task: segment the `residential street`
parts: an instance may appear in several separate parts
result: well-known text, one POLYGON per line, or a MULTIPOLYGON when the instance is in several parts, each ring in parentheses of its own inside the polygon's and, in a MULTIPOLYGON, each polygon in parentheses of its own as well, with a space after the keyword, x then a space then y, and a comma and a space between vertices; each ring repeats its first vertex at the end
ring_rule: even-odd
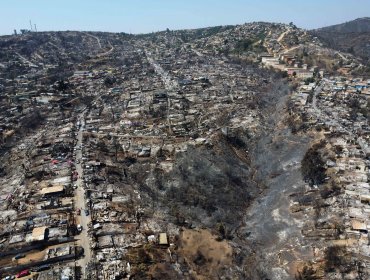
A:
MULTIPOLYGON (((81 118, 81 124, 80 128, 78 132, 77 140, 76 161, 79 161, 76 164, 76 170, 78 173, 77 187, 74 198, 75 202, 75 210, 80 209, 81 212, 79 216, 75 211, 76 219, 82 227, 82 232, 77 236, 78 240, 77 245, 84 247, 84 257, 78 260, 77 265, 82 267, 82 274, 85 275, 85 270, 88 264, 91 259, 91 251, 89 241, 88 231, 88 227, 91 222, 90 215, 86 216, 84 210, 86 207, 83 184, 84 184, 82 177, 83 172, 82 163, 82 152, 81 148, 83 137, 83 132, 84 122, 81 118)), ((84 279, 84 277, 81 278, 84 279)))

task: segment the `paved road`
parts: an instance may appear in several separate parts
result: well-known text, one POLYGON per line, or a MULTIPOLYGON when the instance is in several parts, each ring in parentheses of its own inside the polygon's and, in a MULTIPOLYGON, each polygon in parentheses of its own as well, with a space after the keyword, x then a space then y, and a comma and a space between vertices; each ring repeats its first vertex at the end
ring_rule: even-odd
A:
POLYGON ((172 79, 171 75, 160 66, 152 57, 150 52, 146 51, 145 51, 148 61, 154 68, 157 74, 161 76, 162 80, 164 83, 166 90, 170 91, 177 91, 179 88, 179 84, 173 79, 172 79))
MULTIPOLYGON (((168 72, 163 69, 159 63, 158 63, 152 58, 151 53, 145 50, 145 53, 147 57, 148 61, 153 67, 154 68, 156 73, 160 76, 165 86, 165 89, 169 92, 175 92, 179 90, 179 86, 178 82, 174 79, 172 77, 168 72)), ((167 121, 169 128, 170 132, 171 130, 171 121, 169 117, 171 105, 171 100, 169 96, 167 96, 167 121)))
MULTIPOLYGON (((82 279, 84 279, 85 271, 87 265, 91 259, 91 251, 88 233, 88 226, 91 221, 90 215, 86 216, 83 210, 86 209, 85 200, 82 176, 83 171, 82 166, 82 150, 77 149, 76 154, 76 160, 80 161, 76 166, 76 170, 78 173, 79 177, 77 181, 77 188, 75 191, 74 202, 75 200, 75 209, 81 209, 81 215, 76 215, 76 219, 82 227, 82 232, 77 236, 78 242, 77 240, 77 245, 84 247, 84 257, 77 261, 77 265, 82 267, 82 272, 83 276, 82 279)), ((82 120, 82 115, 80 115, 81 119, 81 126, 78 132, 77 141, 78 139, 77 146, 81 147, 83 141, 83 137, 84 120, 82 120)))
POLYGON ((320 94, 323 88, 323 82, 320 82, 320 83, 316 88, 314 91, 314 93, 312 103, 312 108, 314 109, 315 113, 320 115, 321 114, 321 110, 317 107, 317 95, 320 94))

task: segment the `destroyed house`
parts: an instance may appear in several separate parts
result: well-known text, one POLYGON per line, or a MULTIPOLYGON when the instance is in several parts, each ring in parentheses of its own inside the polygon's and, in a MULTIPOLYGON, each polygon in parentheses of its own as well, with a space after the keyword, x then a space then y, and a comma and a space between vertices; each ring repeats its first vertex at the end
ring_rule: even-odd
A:
POLYGON ((32 230, 32 241, 43 241, 47 239, 48 235, 48 228, 45 226, 40 226, 42 227, 37 227, 32 230))
POLYGON ((44 196, 44 197, 49 196, 59 196, 65 194, 65 189, 63 185, 59 185, 51 187, 46 187, 41 189, 40 194, 44 196))

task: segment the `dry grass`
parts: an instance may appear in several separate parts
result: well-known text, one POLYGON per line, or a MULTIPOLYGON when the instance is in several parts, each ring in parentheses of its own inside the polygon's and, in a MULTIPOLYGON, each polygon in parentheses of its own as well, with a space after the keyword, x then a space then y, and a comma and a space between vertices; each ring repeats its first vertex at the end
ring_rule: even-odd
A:
POLYGON ((217 242, 217 237, 207 230, 184 230, 180 237, 179 254, 183 256, 188 264, 193 270, 195 275, 193 276, 197 279, 213 279, 217 278, 217 272, 224 267, 232 265, 232 254, 233 252, 231 246, 225 241, 217 242))

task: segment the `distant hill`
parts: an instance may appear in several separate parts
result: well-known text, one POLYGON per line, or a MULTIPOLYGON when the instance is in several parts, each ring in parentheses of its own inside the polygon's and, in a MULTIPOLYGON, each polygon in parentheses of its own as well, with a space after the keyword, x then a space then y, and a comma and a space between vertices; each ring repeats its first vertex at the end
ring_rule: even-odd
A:
POLYGON ((342 51, 351 53, 359 57, 363 58, 365 63, 370 63, 370 17, 365 17, 341 24, 326 27, 310 31, 311 34, 317 37, 329 47, 335 49, 342 51))
POLYGON ((360 18, 344 23, 330 26, 322 28, 315 30, 318 32, 325 32, 346 33, 359 33, 370 32, 370 17, 363 17, 365 18, 360 18))

